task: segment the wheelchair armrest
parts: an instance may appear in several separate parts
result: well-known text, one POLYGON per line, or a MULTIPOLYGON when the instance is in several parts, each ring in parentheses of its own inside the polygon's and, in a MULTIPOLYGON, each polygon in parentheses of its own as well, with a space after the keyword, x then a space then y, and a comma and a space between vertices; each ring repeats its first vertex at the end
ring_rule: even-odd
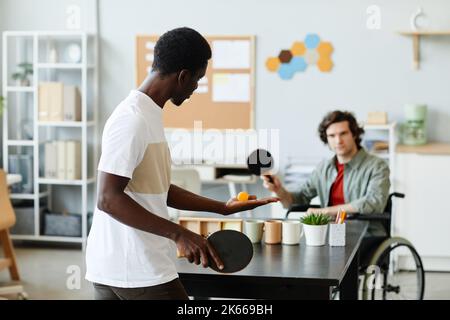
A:
POLYGON ((302 205, 294 204, 288 209, 287 213, 294 212, 304 212, 308 210, 310 208, 320 208, 320 206, 318 205, 302 205))
POLYGON ((305 212, 310 208, 320 208, 320 205, 302 205, 294 204, 287 210, 285 218, 287 219, 289 214, 292 212, 305 212))
POLYGON ((389 221, 390 219, 390 215, 387 213, 378 213, 368 214, 352 213, 347 216, 347 220, 351 220, 370 221, 389 221))

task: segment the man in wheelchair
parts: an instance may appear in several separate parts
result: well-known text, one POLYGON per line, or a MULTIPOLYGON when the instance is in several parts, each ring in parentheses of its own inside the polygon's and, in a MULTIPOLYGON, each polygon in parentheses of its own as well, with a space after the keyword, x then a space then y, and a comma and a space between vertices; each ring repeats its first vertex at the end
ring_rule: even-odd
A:
MULTIPOLYGON (((319 126, 318 131, 321 141, 328 146, 335 154, 332 158, 321 162, 313 172, 309 179, 298 191, 291 193, 286 190, 278 177, 272 176, 272 184, 267 176, 263 176, 265 187, 277 195, 285 208, 290 208, 293 204, 303 206, 309 206, 311 200, 317 196, 320 198, 321 208, 307 208, 308 212, 319 212, 334 216, 341 210, 351 213, 369 214, 374 213, 382 213, 386 205, 389 193, 390 184, 389 177, 389 167, 384 160, 368 153, 361 145, 361 138, 364 132, 363 128, 359 126, 354 116, 350 113, 337 110, 329 113, 325 116, 319 126)), ((369 233, 376 234, 383 232, 382 226, 376 222, 370 224, 369 233)))
MULTIPOLYGON (((287 191, 278 177, 274 176, 262 176, 264 187, 276 194, 285 208, 291 211, 306 211, 310 213, 326 213, 334 218, 340 210, 345 210, 347 214, 356 216, 360 219, 369 221, 369 227, 360 249, 360 272, 365 274, 368 266, 378 266, 382 271, 382 284, 376 289, 370 289, 371 299, 405 298, 422 299, 424 287, 424 272, 420 258, 414 248, 405 238, 390 238, 390 230, 391 196, 404 197, 396 192, 389 196, 390 182, 389 178, 390 172, 388 165, 384 160, 368 153, 360 144, 365 130, 359 126, 352 113, 337 110, 329 113, 324 117, 318 128, 319 137, 334 153, 333 157, 320 163, 315 169, 306 183, 294 192, 287 191), (389 274, 393 274, 390 258, 393 250, 400 246, 407 247, 411 253, 415 264, 416 278, 414 289, 403 290, 400 296, 400 287, 397 283, 399 279, 389 279, 389 274), (320 200, 320 207, 310 205, 311 200, 317 196, 320 200)), ((365 296, 367 292, 363 290, 365 296)))

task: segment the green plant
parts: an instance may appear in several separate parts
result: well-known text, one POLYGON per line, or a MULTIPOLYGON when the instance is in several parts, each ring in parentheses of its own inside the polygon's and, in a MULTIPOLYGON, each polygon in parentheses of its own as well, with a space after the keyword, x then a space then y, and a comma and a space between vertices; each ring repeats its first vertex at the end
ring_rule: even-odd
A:
POLYGON ((28 80, 28 76, 33 74, 33 67, 31 63, 25 62, 23 62, 18 65, 19 71, 12 74, 12 79, 15 80, 20 80, 22 83, 28 80))
POLYGON ((315 214, 316 213, 312 213, 305 216, 300 219, 303 224, 312 225, 327 225, 330 221, 331 220, 330 216, 321 213, 315 214))

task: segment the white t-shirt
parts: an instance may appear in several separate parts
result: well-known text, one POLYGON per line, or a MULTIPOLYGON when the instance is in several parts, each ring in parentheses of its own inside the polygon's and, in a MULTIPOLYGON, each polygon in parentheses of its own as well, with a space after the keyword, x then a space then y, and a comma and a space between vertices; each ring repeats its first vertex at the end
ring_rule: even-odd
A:
MULTIPOLYGON (((164 133, 161 108, 149 97, 141 92, 133 90, 126 99, 119 104, 105 124, 102 140, 102 152, 98 168, 99 171, 131 178, 124 192, 150 212, 168 220, 167 197, 170 184, 170 174, 171 164, 170 153, 164 133)), ((136 229, 120 222, 96 207, 94 213, 93 221, 87 242, 86 257, 87 270, 86 279, 92 282, 119 287, 128 288, 152 286, 168 282, 178 277, 174 261, 176 257, 176 245, 169 239, 136 229)))

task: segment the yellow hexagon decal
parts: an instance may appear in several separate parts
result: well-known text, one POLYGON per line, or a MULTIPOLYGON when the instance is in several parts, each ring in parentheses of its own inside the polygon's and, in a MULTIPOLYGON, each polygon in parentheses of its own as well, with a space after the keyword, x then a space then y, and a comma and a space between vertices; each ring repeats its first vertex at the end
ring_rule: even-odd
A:
POLYGON ((291 49, 291 53, 292 51, 293 56, 300 56, 304 54, 306 50, 306 48, 303 42, 296 42, 292 45, 291 49))
POLYGON ((333 64, 331 60, 328 58, 320 58, 318 62, 317 61, 317 65, 320 71, 325 72, 329 72, 333 68, 333 64))
POLYGON ((321 56, 329 56, 333 51, 333 47, 331 43, 329 42, 321 42, 318 47, 317 50, 321 56))
POLYGON ((266 66, 269 71, 276 72, 278 70, 280 63, 280 61, 278 57, 269 57, 266 62, 266 66))

